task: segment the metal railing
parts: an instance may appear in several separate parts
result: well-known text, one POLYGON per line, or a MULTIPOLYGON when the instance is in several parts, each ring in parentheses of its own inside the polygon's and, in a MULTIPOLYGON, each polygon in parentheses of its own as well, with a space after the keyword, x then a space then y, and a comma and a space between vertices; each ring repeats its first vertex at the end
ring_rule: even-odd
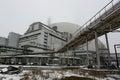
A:
MULTIPOLYGON (((95 21, 100 18, 101 18, 102 15, 107 15, 105 16, 109 15, 108 12, 111 8, 113 10, 111 12, 115 11, 114 7, 118 2, 119 4, 120 0, 111 0, 108 4, 99 11, 91 18, 84 24, 81 26, 83 27, 81 27, 74 32, 73 34, 73 38, 70 38, 72 39, 68 41, 68 43, 73 40, 85 31, 86 31, 89 26, 95 21)), ((66 44, 62 46, 58 49, 58 50, 65 46, 66 44)), ((97 23, 97 22, 96 21, 96 23, 97 23)))
POLYGON ((112 11, 116 10, 114 9, 114 5, 118 3, 120 0, 111 0, 108 4, 99 11, 91 18, 84 24, 81 26, 83 27, 81 27, 76 31, 73 33, 73 38, 74 38, 81 34, 87 26, 88 26, 93 22, 99 18, 104 14, 106 14, 106 17, 108 15, 107 12, 109 9, 112 9, 112 11))

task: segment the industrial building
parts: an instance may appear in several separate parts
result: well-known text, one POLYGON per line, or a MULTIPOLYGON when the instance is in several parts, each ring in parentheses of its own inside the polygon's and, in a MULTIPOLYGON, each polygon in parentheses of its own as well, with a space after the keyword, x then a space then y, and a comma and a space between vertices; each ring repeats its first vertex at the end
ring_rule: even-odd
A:
POLYGON ((56 26, 52 27, 52 28, 40 22, 36 22, 32 24, 31 24, 29 28, 25 33, 24 35, 20 37, 19 42, 19 47, 21 47, 27 45, 32 46, 30 47, 35 46, 39 48, 37 49, 35 48, 31 49, 35 52, 38 52, 47 51, 45 50, 50 51, 54 51, 59 47, 66 43, 67 41, 67 36, 63 36, 66 34, 58 31, 56 26))
MULTIPOLYGON (((80 26, 71 23, 67 23, 63 22, 64 23, 58 23, 52 24, 49 26, 46 25, 40 22, 35 22, 31 24, 26 32, 22 35, 12 32, 9 33, 8 38, 0 38, 0 45, 3 45, 0 47, 1 49, 5 48, 6 51, 1 51, 1 56, 0 60, 2 64, 15 64, 32 65, 49 65, 53 64, 58 65, 80 65, 87 64, 86 44, 82 45, 78 44, 78 46, 74 47, 74 51, 70 50, 67 50, 69 51, 63 53, 59 52, 56 52, 58 48, 65 45, 73 36, 73 32, 70 30, 68 30, 68 28, 73 30, 72 28, 76 27, 76 28, 80 26), (62 29, 63 27, 67 28, 63 30, 62 29), (6 48, 5 46, 7 46, 7 50, 6 48), (12 50, 15 49, 15 51, 12 50), (15 56, 10 56, 13 55, 15 56), (60 31, 61 30, 63 31, 60 31)), ((94 60, 96 56, 95 54, 95 41, 93 40, 89 42, 89 53, 90 59, 88 60, 92 62, 90 63, 94 63, 96 61, 94 60), (94 54, 94 56, 92 55, 94 54)), ((104 44, 100 41, 99 42, 99 48, 105 48, 104 44)), ((106 52, 101 51, 101 53, 105 53, 106 52)), ((100 56, 104 56, 104 54, 103 55, 100 56)))

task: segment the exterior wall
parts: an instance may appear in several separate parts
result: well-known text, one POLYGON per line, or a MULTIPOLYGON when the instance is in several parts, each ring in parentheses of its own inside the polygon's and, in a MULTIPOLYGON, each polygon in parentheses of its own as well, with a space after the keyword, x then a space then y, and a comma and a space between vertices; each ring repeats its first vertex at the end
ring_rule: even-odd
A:
POLYGON ((41 31, 41 35, 39 35, 39 37, 37 41, 39 42, 37 43, 41 43, 44 48, 49 49, 50 49, 48 46, 47 42, 48 43, 47 39, 48 41, 48 31, 45 30, 47 29, 43 27, 41 31))
POLYGON ((44 32, 46 32, 43 34, 47 36, 44 36, 44 42, 47 42, 47 46, 51 48, 50 49, 54 50, 58 50, 56 49, 66 43, 66 37, 64 37, 62 33, 55 31, 51 29, 48 29, 44 28, 44 32))
POLYGON ((48 34, 49 32, 48 37, 48 46, 50 46, 53 50, 57 50, 61 45, 62 47, 64 43, 65 44, 67 41, 67 36, 66 36, 62 33, 55 30, 48 30, 48 34))
MULTIPOLYGON (((27 34, 24 35, 20 37, 19 43, 19 47, 26 45, 30 45, 40 47, 45 47, 41 44, 43 44, 43 42, 42 38, 43 34, 42 30, 41 30, 27 34)), ((31 48, 30 49, 35 51, 33 52, 36 52, 43 51, 43 50, 31 48)))
POLYGON ((5 45, 5 47, 8 43, 8 39, 3 37, 0 37, 0 45, 5 45))
POLYGON ((17 34, 13 32, 10 32, 8 36, 8 46, 17 47, 18 47, 18 45, 19 39, 21 35, 17 34))
MULTIPOLYGON (((43 32, 42 25, 39 25, 42 23, 39 22, 37 22, 30 25, 30 26, 23 36, 20 37, 19 43, 19 47, 21 47, 25 45, 37 46, 38 47, 44 48, 43 43, 43 35, 44 33, 43 32)), ((37 52, 44 51, 44 50, 31 47, 32 48, 28 48, 34 51, 35 52, 37 52)))
MULTIPOLYGON (((0 45, 5 46, 9 45, 8 44, 8 39, 3 37, 0 37, 0 45)), ((5 52, 1 52, 0 50, 0 55, 7 54, 5 52)), ((1 62, 1 58, 0 60, 1 62)))
MULTIPOLYGON (((18 45, 19 39, 21 35, 13 32, 10 32, 8 36, 8 45, 6 46, 17 47, 18 47, 18 45)), ((15 54, 17 53, 15 52, 7 51, 6 54, 10 55, 15 54)))
POLYGON ((49 36, 49 45, 53 50, 57 50, 57 48, 60 48, 58 47, 63 46, 64 43, 65 45, 65 41, 63 41, 54 36, 50 35, 49 36))

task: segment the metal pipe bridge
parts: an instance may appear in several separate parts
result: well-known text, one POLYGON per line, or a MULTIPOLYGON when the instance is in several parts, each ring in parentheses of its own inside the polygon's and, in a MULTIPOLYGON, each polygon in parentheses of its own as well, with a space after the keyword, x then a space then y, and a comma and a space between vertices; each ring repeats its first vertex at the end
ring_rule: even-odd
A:
POLYGON ((81 45, 87 42, 86 41, 86 40, 89 41, 93 39, 95 39, 95 33, 97 33, 97 37, 101 36, 107 33, 115 30, 119 28, 120 28, 120 0, 113 0, 111 1, 103 8, 89 20, 81 27, 83 28, 79 28, 73 35, 74 35, 72 39, 63 46, 61 46, 58 50, 58 52, 62 52, 66 51, 71 48, 78 45, 78 44, 80 45, 81 43, 81 45))

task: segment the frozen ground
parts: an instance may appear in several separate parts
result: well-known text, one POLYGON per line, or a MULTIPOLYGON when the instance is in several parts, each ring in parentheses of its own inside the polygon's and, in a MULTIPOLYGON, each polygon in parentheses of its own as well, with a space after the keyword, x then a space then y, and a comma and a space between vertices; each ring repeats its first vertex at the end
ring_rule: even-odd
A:
MULTIPOLYGON (((25 66, 21 65, 15 65, 14 66, 15 67, 24 66, 22 67, 26 70, 35 70, 36 68, 39 69, 52 70, 56 69, 67 68, 68 66, 43 66, 30 65, 25 65, 27 66, 23 65, 25 66)), ((0 64, 0 69, 5 68, 9 66, 13 66, 14 65, 1 65, 0 64)), ((77 68, 81 68, 78 66, 69 66, 69 67, 70 68, 74 68, 72 67, 77 68)))
POLYGON ((30 72, 28 71, 24 71, 21 73, 12 75, 6 74, 0 74, 0 80, 20 80, 23 76, 24 74, 30 72))
POLYGON ((100 78, 92 76, 91 77, 88 73, 82 74, 81 74, 75 71, 69 70, 64 70, 66 71, 62 70, 61 71, 59 70, 60 71, 56 70, 43 70, 39 71, 23 71, 22 73, 18 74, 11 75, 5 74, 0 74, 0 80, 22 80, 23 78, 27 80, 52 80, 56 79, 60 80, 62 78, 74 76, 79 77, 86 77, 91 78, 97 80, 117 80, 115 78, 119 78, 118 80, 120 80, 120 79, 120 75, 110 75, 106 78, 100 78))

